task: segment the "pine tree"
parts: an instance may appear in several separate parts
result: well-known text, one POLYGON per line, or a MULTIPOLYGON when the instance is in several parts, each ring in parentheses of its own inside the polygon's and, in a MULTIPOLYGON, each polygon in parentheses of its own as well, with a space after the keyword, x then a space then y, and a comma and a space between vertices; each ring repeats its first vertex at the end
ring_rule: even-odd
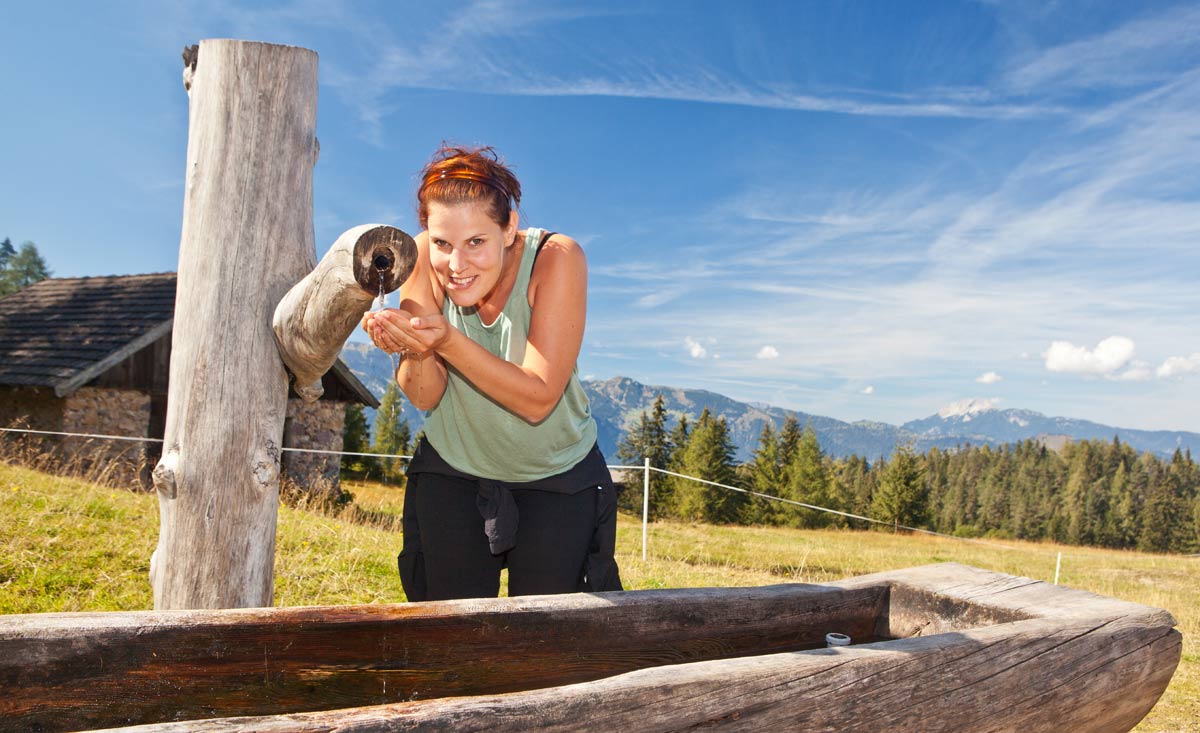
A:
MULTIPOLYGON (((649 458, 651 467, 663 469, 669 468, 671 456, 671 446, 666 427, 667 413, 661 392, 657 397, 651 410, 640 415, 637 426, 626 433, 618 447, 617 458, 625 465, 642 465, 645 459, 649 458)), ((665 511, 664 475, 652 472, 650 480, 650 508, 652 516, 659 516, 665 511)), ((621 505, 640 513, 642 505, 643 480, 635 480, 624 486, 621 495, 621 505)), ((632 475, 641 477, 640 473, 632 475)))
MULTIPOLYGON (((785 467, 781 459, 779 440, 770 421, 765 421, 760 437, 759 445, 749 466, 749 486, 756 492, 773 496, 782 496, 786 489, 785 467)), ((746 519, 749 523, 766 524, 778 524, 784 514, 781 510, 782 504, 753 495, 748 501, 746 519)))
POLYGON ((845 472, 846 482, 850 489, 852 497, 852 512, 859 515, 869 516, 871 501, 876 488, 871 464, 864 458, 854 455, 850 458, 845 472))
POLYGON ((690 437, 692 424, 686 415, 681 415, 672 429, 668 441, 670 448, 669 464, 673 466, 678 465, 690 437))
MULTIPOLYGON (((824 464, 824 458, 815 433, 810 424, 805 429, 801 436, 788 469, 788 498, 811 505, 840 510, 842 507, 829 506, 833 503, 829 476, 824 464)), ((810 528, 829 526, 831 514, 814 510, 797 508, 790 515, 789 525, 810 528)))
MULTIPOLYGON (((368 428, 362 405, 355 403, 346 403, 343 436, 343 450, 352 453, 364 453, 368 451, 368 428)), ((341 464, 342 471, 353 476, 363 476, 378 472, 378 468, 374 459, 363 456, 343 456, 341 464)))
POLYGON ((794 458, 801 439, 801 430, 795 414, 789 414, 784 423, 779 433, 779 456, 781 464, 785 467, 789 466, 794 458))
MULTIPOLYGON (((706 407, 692 429, 682 456, 681 474, 729 486, 734 486, 737 479, 733 460, 735 449, 729 437, 727 424, 724 418, 714 418, 706 407)), ((745 501, 745 494, 725 488, 679 478, 676 487, 676 510, 684 519, 714 523, 729 523, 739 521, 745 501)))
POLYGON ((13 293, 29 285, 47 278, 52 274, 33 242, 24 242, 14 254, 10 239, 6 239, 0 246, 0 252, 3 252, 3 263, 0 267, 0 297, 13 293))
MULTIPOLYGON (((402 414, 403 396, 394 380, 389 382, 375 416, 371 452, 386 455, 406 454, 411 438, 411 429, 402 414)), ((404 463, 400 458, 379 459, 383 476, 390 480, 402 482, 404 474, 404 463)))
POLYGON ((909 445, 898 446, 886 466, 872 502, 872 517, 892 524, 919 527, 926 522, 928 493, 919 459, 909 445))
POLYGON ((16 251, 10 239, 6 237, 3 241, 0 241, 0 272, 6 270, 9 262, 16 253, 16 251))
MULTIPOLYGON (((690 437, 691 424, 686 416, 681 415, 672 429, 668 440, 669 448, 668 470, 678 473, 682 472, 684 456, 690 437)), ((677 490, 687 480, 674 477, 666 476, 664 481, 655 490, 651 500, 658 503, 662 515, 680 516, 676 500, 677 490)))
POLYGON ((1185 515, 1181 503, 1172 491, 1169 480, 1160 480, 1151 489, 1145 501, 1137 549, 1148 552, 1168 552, 1182 548, 1185 515))

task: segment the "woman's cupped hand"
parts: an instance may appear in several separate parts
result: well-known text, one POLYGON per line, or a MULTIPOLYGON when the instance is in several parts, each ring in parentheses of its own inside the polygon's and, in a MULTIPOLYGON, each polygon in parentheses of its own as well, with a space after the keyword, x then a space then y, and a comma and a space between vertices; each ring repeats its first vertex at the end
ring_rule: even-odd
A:
POLYGON ((376 311, 368 311, 362 318, 361 325, 376 346, 386 352, 420 356, 433 351, 442 345, 450 335, 450 326, 441 314, 415 316, 405 310, 393 308, 376 311))

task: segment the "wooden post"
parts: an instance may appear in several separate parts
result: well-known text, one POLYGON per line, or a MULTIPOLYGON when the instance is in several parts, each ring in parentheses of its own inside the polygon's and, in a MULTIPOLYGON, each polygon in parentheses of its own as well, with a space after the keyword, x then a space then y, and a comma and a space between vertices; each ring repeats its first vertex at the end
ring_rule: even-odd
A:
POLYGON ((184 80, 190 96, 186 181, 163 456, 153 474, 160 501, 160 536, 150 567, 156 609, 255 607, 271 605, 280 454, 289 380, 274 343, 271 315, 282 296, 316 264, 312 217, 312 168, 316 159, 317 55, 308 49, 230 40, 207 40, 185 54, 184 80))
POLYGON ((287 293, 274 312, 273 326, 281 357, 295 378, 294 387, 299 396, 313 402, 322 395, 321 378, 335 362, 344 343, 359 323, 363 314, 380 292, 389 293, 397 289, 410 275, 415 265, 417 253, 415 241, 406 233, 392 226, 369 224, 352 228, 341 235, 317 267, 287 293))
POLYGON ((644 457, 644 481, 643 504, 642 531, 642 559, 644 562, 647 558, 648 513, 650 486, 650 457, 644 457))

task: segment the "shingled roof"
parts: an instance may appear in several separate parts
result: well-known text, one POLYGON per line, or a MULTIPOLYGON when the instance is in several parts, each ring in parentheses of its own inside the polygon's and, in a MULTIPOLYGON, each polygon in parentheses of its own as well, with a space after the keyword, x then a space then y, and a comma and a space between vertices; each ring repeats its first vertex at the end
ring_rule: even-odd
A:
MULTIPOLYGON (((46 279, 0 299, 0 385, 50 387, 60 397, 68 395, 128 357, 166 335, 172 328, 177 274, 168 272, 138 275, 46 279)), ((339 358, 330 371, 363 403, 377 408, 379 402, 339 358)))

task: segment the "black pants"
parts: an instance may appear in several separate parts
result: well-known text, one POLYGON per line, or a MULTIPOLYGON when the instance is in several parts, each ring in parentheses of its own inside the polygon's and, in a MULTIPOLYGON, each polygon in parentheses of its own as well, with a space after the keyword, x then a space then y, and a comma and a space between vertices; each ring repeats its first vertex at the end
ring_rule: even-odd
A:
MULTIPOLYGON (((612 510, 615 535, 615 504, 612 486, 586 488, 571 495, 533 489, 513 489, 512 494, 520 514, 515 547, 500 555, 491 554, 484 530, 484 522, 476 502, 479 482, 431 473, 412 474, 405 493, 403 524, 404 546, 399 558, 400 576, 409 601, 497 597, 501 568, 509 568, 509 596, 574 592, 586 589, 583 580, 590 553, 597 551, 595 534, 602 513, 612 510)), ((615 587, 605 587, 598 590, 620 589, 618 577, 615 587)), ((611 559, 611 543, 606 550, 611 559)))

